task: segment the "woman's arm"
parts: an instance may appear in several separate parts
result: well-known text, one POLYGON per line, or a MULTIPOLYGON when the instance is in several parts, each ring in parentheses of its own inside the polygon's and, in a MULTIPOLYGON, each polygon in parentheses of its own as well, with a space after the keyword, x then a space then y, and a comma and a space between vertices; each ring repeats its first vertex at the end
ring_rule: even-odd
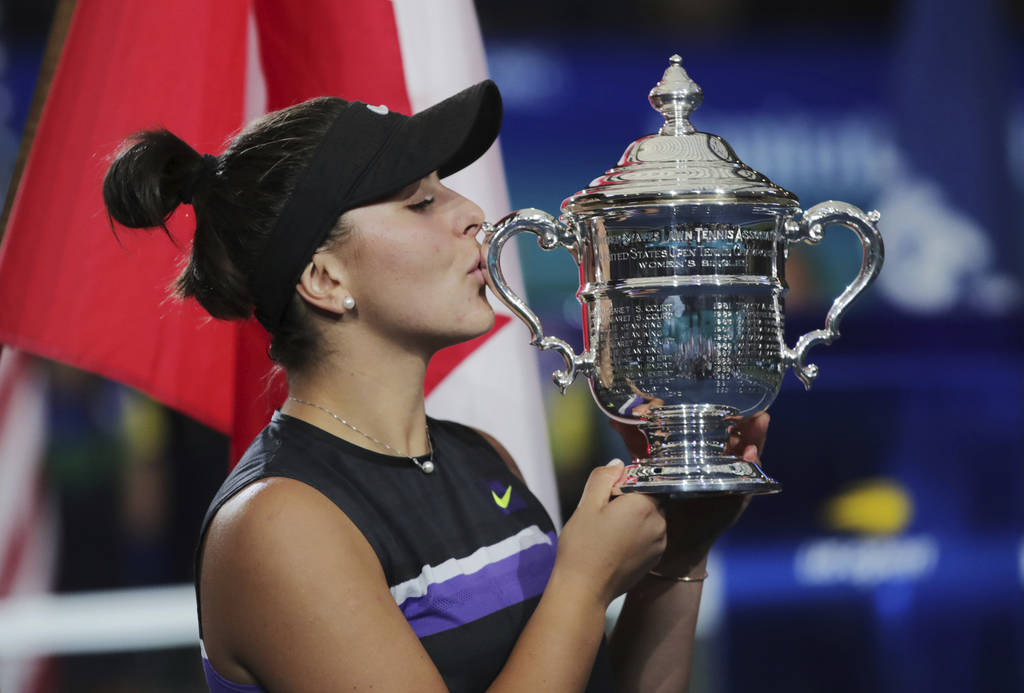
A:
MULTIPOLYGON (((609 645, 611 661, 619 688, 623 691, 677 692, 688 690, 695 631, 703 582, 682 582, 646 575, 629 591, 609 645)), ((739 519, 750 496, 725 496, 673 502, 665 507, 668 534, 667 547, 655 571, 665 576, 699 577, 706 574, 706 555, 718 536, 739 519)), ((744 459, 757 462, 763 446, 769 421, 768 415, 762 412, 737 424, 730 440, 730 451, 743 454, 744 459)), ((638 428, 613 425, 623 436, 632 452, 637 453, 646 442, 637 439, 638 428)))
POLYGON ((655 564, 665 547, 664 521, 655 502, 647 498, 636 504, 627 496, 611 498, 612 487, 620 478, 623 467, 619 464, 593 470, 579 504, 561 533, 555 568, 538 606, 516 644, 508 661, 489 691, 581 691, 586 686, 604 630, 604 615, 609 603, 655 564))
MULTIPOLYGON (((688 689, 696 625, 702 587, 702 582, 672 582, 645 575, 628 593, 609 645, 611 663, 618 689, 624 692, 641 691, 655 693, 684 691, 688 689)), ((704 561, 700 561, 695 570, 703 570, 704 561)))
POLYGON ((321 691, 400 690, 445 691, 443 679, 395 604, 376 554, 356 526, 327 498, 304 483, 284 478, 270 478, 252 484, 226 503, 216 514, 207 533, 201 561, 201 591, 204 644, 212 665, 224 676, 240 683, 258 683, 269 691, 321 691))
MULTIPOLYGON (((441 676, 394 601, 377 557, 362 534, 336 506, 314 489, 294 480, 274 478, 255 483, 223 506, 210 525, 202 558, 202 615, 207 655, 220 673, 241 683, 258 682, 270 691, 445 691, 441 676)), ((611 489, 623 471, 621 464, 593 471, 578 508, 563 531, 552 575, 539 604, 490 691, 583 690, 603 631, 604 612, 609 602, 653 566, 665 547, 664 521, 653 501, 639 496, 611 499, 611 489)))

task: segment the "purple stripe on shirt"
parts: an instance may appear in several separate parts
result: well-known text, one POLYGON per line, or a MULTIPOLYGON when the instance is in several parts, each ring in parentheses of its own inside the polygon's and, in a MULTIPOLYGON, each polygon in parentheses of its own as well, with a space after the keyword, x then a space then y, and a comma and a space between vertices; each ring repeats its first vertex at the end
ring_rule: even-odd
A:
POLYGON ((504 559, 488 565, 475 573, 458 575, 446 581, 429 585, 425 595, 407 600, 401 604, 401 610, 417 635, 421 638, 469 623, 495 612, 541 594, 545 588, 554 564, 557 537, 553 532, 548 534, 551 544, 537 544, 504 559))
POLYGON ((212 693, 265 693, 264 689, 258 685, 252 684, 243 684, 234 682, 227 679, 214 669, 213 665, 206 657, 202 657, 202 662, 209 690, 212 693))

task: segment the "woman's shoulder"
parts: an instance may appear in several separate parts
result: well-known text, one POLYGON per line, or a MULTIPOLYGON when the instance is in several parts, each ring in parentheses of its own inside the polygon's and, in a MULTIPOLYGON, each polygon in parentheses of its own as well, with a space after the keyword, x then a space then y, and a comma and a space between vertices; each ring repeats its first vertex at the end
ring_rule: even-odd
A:
MULTIPOLYGON (((401 619, 390 596, 382 567, 360 530, 328 499, 308 485, 290 478, 270 477, 252 483, 225 502, 210 524, 203 553, 200 598, 203 633, 211 663, 236 680, 247 681, 262 671, 287 671, 296 665, 280 653, 291 648, 314 652, 323 641, 353 642, 354 634, 345 629, 348 622, 370 619, 394 621, 401 619), (323 613, 342 614, 343 618, 323 619, 323 613)), ((309 679, 309 671, 295 669, 291 680, 309 679)))
POLYGON ((353 556, 368 552, 376 564, 376 553, 363 532, 344 509, 320 490, 303 480, 286 476, 257 474, 251 478, 243 477, 245 481, 211 505, 204 521, 196 558, 196 574, 206 583, 215 578, 218 565, 228 566, 226 572, 243 565, 249 570, 265 571, 267 578, 273 577, 275 570, 290 570, 299 562, 308 566, 309 559, 300 556, 311 547, 339 546, 353 556))
POLYGON ((342 533, 358 531, 333 502, 312 486, 296 479, 279 476, 271 476, 258 479, 248 484, 223 503, 211 522, 208 531, 211 536, 216 533, 227 536, 251 550, 267 549, 274 550, 281 549, 275 543, 285 543, 307 529, 316 528, 342 533))
MULTIPOLYGON (((351 566, 364 575, 377 576, 381 570, 380 561, 371 540, 348 513, 320 490, 301 480, 284 476, 264 476, 251 481, 212 507, 204 526, 196 559, 196 573, 201 603, 200 614, 205 618, 207 605, 228 597, 219 590, 226 586, 231 591, 244 585, 232 578, 241 570, 255 582, 245 582, 259 593, 262 581, 277 582, 290 579, 290 571, 311 569, 328 554, 351 558, 351 566), (207 594, 212 585, 216 585, 214 594, 207 594)), ((335 564, 330 569, 337 571, 343 567, 335 564)))
POLYGON ((298 507, 300 512, 294 513, 289 509, 287 514, 289 518, 301 516, 301 511, 315 510, 329 516, 344 515, 365 533, 372 524, 362 496, 362 476, 352 473, 353 468, 366 471, 356 447, 304 421, 278 413, 253 442, 220 487, 209 506, 201 528, 201 538, 209 531, 214 519, 244 509, 243 517, 257 516, 262 512, 284 512, 284 508, 298 507))

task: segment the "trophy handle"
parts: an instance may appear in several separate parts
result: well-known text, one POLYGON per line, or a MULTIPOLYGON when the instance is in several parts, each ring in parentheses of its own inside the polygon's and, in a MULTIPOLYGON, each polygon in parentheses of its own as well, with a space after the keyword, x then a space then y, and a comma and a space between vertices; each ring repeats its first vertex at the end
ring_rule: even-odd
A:
POLYGON ((539 319, 522 298, 515 294, 506 283, 500 264, 500 255, 507 240, 517 233, 528 232, 537 235, 539 246, 547 251, 561 246, 568 249, 576 263, 580 264, 579 238, 573 230, 557 221, 550 214, 537 209, 527 208, 510 214, 493 226, 485 224, 486 281, 492 291, 529 329, 532 335, 531 344, 543 350, 555 350, 564 358, 566 369, 552 372, 553 380, 563 393, 575 379, 579 371, 588 374, 593 370, 594 358, 589 352, 578 356, 565 341, 555 337, 545 336, 539 319))
POLYGON ((800 219, 792 218, 785 223, 785 237, 790 243, 799 241, 813 244, 822 240, 826 226, 836 224, 851 229, 858 235, 863 251, 862 264, 857 276, 834 301, 825 319, 825 328, 812 331, 801 336, 793 349, 783 347, 782 360, 784 367, 790 365, 807 390, 819 373, 816 364, 805 364, 808 350, 819 343, 829 344, 840 336, 839 323, 849 306, 875 279, 879 273, 884 259, 884 245, 877 225, 880 215, 878 211, 864 212, 854 205, 837 201, 825 201, 805 211, 800 219))

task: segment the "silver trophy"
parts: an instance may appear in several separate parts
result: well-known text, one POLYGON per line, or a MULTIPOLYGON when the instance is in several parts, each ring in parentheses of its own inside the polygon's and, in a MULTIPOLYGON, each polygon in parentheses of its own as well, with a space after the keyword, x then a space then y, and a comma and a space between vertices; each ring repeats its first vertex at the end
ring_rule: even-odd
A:
POLYGON ((649 101, 666 119, 659 132, 633 141, 615 167, 563 202, 559 220, 536 208, 513 212, 487 232, 487 280, 491 290, 532 330, 532 345, 561 353, 567 367, 552 374, 563 393, 579 373, 588 376, 593 396, 607 416, 640 426, 649 441, 648 456, 630 464, 622 491, 664 494, 764 494, 782 489, 757 466, 725 451, 732 424, 771 405, 787 367, 810 389, 819 369, 806 361, 809 348, 839 337, 838 325, 849 305, 878 276, 883 260, 883 243, 876 224, 880 216, 843 202, 827 201, 801 211, 796 196, 742 163, 722 137, 696 131, 688 117, 703 99, 702 91, 683 70, 680 57, 673 55, 661 81, 650 92, 649 101), (578 297, 585 310, 584 353, 577 355, 564 340, 545 335, 536 314, 508 287, 500 267, 501 250, 509 239, 521 232, 535 233, 542 249, 567 248, 581 269, 578 297), (784 341, 785 262, 791 242, 817 243, 831 224, 847 227, 858 235, 864 252, 859 274, 833 303, 823 328, 801 336, 792 349, 784 341))

